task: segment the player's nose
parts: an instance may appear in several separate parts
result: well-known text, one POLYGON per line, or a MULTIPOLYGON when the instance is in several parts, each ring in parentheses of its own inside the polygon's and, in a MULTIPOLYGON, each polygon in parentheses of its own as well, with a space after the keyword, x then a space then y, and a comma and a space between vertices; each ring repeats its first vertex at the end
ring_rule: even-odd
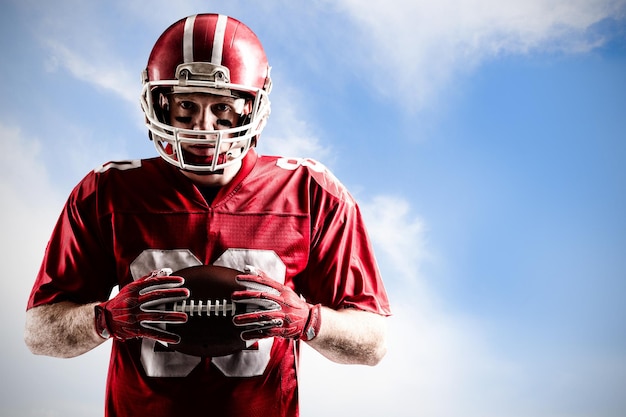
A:
POLYGON ((216 130, 218 126, 218 119, 208 105, 199 112, 194 124, 194 129, 199 130, 216 130))

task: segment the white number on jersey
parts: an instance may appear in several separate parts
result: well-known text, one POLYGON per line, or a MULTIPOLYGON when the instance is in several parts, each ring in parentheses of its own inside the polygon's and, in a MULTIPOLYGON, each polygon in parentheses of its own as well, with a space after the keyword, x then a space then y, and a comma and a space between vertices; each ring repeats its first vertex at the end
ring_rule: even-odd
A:
POLYGON ((288 170, 294 170, 301 166, 308 167, 312 170, 316 172, 322 172, 327 171, 326 167, 321 163, 313 159, 309 158, 279 158, 276 163, 278 167, 288 170))
POLYGON ((110 169, 125 170, 133 169, 141 167, 141 160, 127 160, 125 161, 116 161, 108 162, 94 169, 94 173, 103 173, 110 169))

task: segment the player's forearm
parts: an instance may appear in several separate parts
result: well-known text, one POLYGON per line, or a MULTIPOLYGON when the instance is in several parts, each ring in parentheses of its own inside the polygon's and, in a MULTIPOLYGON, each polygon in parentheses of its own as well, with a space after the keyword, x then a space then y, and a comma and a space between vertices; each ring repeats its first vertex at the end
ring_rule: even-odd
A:
POLYGON ((338 311, 323 307, 322 312, 322 325, 318 336, 309 342, 309 345, 334 362, 346 364, 356 364, 377 365, 386 353, 386 323, 384 317, 373 313, 352 309, 346 309, 338 311))
POLYGON ((27 311, 24 338, 26 344, 34 354, 65 358, 78 356, 96 347, 104 341, 95 331, 94 322, 94 304, 81 305, 68 302, 61 302, 53 304, 38 306, 27 311))

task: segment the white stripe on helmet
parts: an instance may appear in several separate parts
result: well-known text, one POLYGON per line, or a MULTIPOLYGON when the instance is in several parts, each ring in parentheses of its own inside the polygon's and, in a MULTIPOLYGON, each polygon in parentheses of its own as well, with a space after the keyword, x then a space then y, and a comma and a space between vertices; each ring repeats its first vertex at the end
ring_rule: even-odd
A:
POLYGON ((219 15, 217 20, 213 44, 211 62, 216 65, 221 65, 222 63, 223 48, 226 28, 228 20, 228 17, 224 15, 219 15))
POLYGON ((188 17, 185 22, 184 28, 183 39, 183 62, 194 62, 193 45, 193 31, 195 20, 197 15, 193 15, 188 17))

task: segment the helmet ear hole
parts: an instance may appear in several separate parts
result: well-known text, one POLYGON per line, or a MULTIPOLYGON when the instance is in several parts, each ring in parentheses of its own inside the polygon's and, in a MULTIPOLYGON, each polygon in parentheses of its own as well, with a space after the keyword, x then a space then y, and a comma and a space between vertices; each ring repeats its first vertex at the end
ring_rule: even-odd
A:
POLYGON ((163 93, 159 93, 159 105, 162 109, 164 111, 169 111, 169 100, 163 93))
POLYGON ((156 96, 156 100, 154 101, 158 104, 154 108, 155 115, 160 122, 169 124, 170 120, 170 114, 169 110, 170 110, 169 100, 166 94, 162 91, 155 91, 154 95, 156 96))

